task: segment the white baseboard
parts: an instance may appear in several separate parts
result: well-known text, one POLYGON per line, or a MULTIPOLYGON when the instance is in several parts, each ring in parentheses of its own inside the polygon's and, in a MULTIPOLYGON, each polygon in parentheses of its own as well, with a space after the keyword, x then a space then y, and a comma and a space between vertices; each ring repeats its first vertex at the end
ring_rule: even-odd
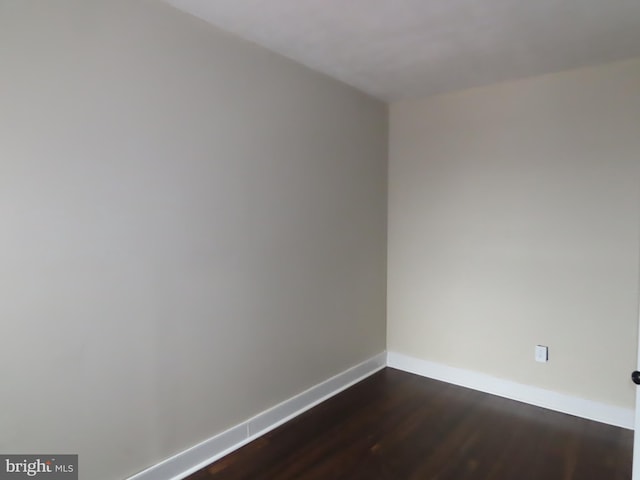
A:
POLYGON ((287 400, 233 427, 163 461, 131 477, 127 480, 180 480, 259 437, 358 382, 382 369, 386 366, 387 354, 383 352, 339 374, 334 376, 287 400))
POLYGON ((628 429, 634 429, 634 423, 635 413, 634 409, 624 408, 589 400, 540 388, 522 384, 480 373, 423 360, 393 352, 387 352, 387 366, 426 377, 465 387, 560 412, 628 429))
POLYGON ((480 373, 423 360, 393 352, 383 352, 231 428, 161 462, 129 478, 128 480, 180 480, 259 437, 387 366, 426 377, 465 387, 560 412, 628 429, 634 429, 635 410, 601 403, 522 384, 480 373))

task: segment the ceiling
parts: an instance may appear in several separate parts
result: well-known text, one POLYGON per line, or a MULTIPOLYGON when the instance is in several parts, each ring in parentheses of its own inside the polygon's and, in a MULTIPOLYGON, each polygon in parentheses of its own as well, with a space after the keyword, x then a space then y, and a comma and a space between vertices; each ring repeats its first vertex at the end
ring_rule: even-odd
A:
POLYGON ((219 27, 284 55, 386 101, 393 101, 420 97, 572 68, 640 56, 640 0, 165 0, 174 6, 219 27))

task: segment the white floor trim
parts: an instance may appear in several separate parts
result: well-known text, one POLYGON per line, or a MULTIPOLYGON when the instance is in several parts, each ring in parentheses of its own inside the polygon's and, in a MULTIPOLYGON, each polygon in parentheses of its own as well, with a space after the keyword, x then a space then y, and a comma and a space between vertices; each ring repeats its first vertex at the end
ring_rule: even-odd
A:
POLYGON ((536 387, 526 385, 480 373, 423 360, 393 352, 387 352, 387 366, 426 377, 465 387, 560 412, 628 429, 634 429, 634 409, 620 407, 589 400, 536 387))
POLYGON ((387 352, 383 352, 335 376, 330 378, 291 398, 239 424, 149 468, 129 478, 128 480, 180 480, 244 445, 358 382, 382 369, 386 366, 387 352))

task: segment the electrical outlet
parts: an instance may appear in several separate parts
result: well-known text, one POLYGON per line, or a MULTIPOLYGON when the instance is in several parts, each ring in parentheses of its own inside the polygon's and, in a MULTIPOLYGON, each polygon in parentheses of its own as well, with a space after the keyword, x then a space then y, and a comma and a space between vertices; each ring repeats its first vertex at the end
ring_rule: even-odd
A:
POLYGON ((548 347, 546 346, 540 345, 536 345, 535 350, 535 358, 536 362, 546 363, 549 359, 548 352, 548 347))

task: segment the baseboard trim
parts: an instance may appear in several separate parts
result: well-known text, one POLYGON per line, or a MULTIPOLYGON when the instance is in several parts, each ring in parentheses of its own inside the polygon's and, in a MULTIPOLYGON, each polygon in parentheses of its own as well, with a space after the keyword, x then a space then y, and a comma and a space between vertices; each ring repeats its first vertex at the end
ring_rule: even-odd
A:
POLYGON ((385 368, 387 359, 386 351, 375 356, 312 387, 305 391, 229 429, 206 440, 155 465, 129 478, 128 480, 180 480, 259 437, 373 374, 385 368))
POLYGON ((615 426, 634 430, 635 410, 610 405, 502 379, 485 374, 415 358, 394 352, 387 352, 387 366, 426 377, 465 387, 556 411, 615 426))

